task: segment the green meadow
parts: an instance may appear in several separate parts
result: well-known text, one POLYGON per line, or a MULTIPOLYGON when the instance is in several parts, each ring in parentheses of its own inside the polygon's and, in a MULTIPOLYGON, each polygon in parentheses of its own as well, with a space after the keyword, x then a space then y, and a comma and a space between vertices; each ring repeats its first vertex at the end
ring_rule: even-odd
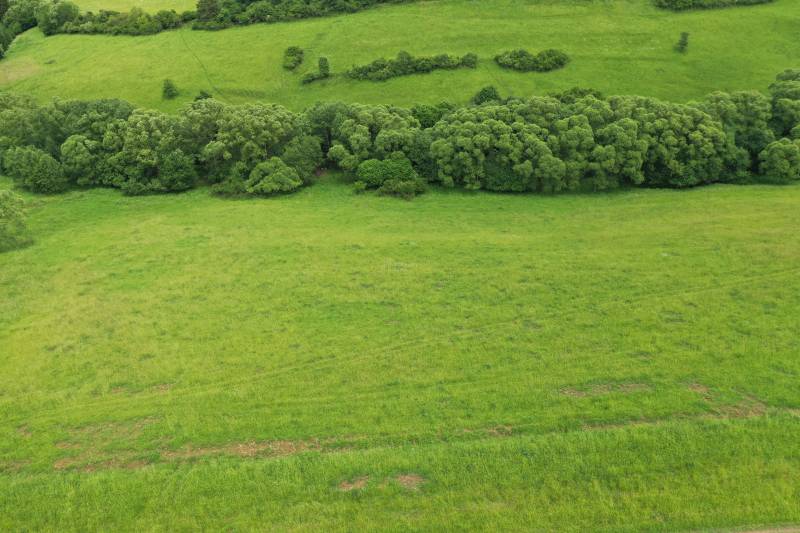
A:
POLYGON ((222 200, 201 189, 181 194, 132 198, 102 188, 50 197, 28 195, 33 245, 0 256, 0 527, 4 530, 260 530, 327 531, 377 530, 660 531, 734 530, 800 523, 800 418, 798 317, 800 313, 800 186, 713 186, 688 191, 628 190, 607 194, 544 197, 435 190, 412 201, 353 194, 336 173, 297 194, 265 200, 222 200))
POLYGON ((445 100, 463 104, 482 87, 492 83, 505 95, 543 94, 576 86, 596 88, 608 94, 641 94, 679 102, 699 98, 714 90, 766 89, 776 73, 795 65, 800 54, 800 2, 783 0, 760 6, 678 13, 656 9, 649 0, 584 1, 526 0, 439 0, 376 8, 349 15, 276 24, 262 24, 207 33, 185 29, 143 37, 62 35, 45 38, 37 28, 20 36, 0 63, 0 88, 28 93, 41 99, 118 97, 152 109, 175 110, 203 90, 226 102, 268 101, 299 110, 317 101, 345 100, 353 102, 409 105, 419 102, 435 103, 445 100), (340 77, 307 86, 300 85, 301 74, 314 68, 319 55, 329 57, 334 74, 381 57, 392 57, 402 49, 416 55, 477 53, 480 58, 478 68, 401 77, 383 83, 351 80, 340 77), (565 69, 548 73, 522 73, 500 69, 491 59, 498 53, 516 47, 534 51, 558 47, 573 59, 565 69), (283 50, 292 45, 307 49, 306 62, 294 74, 281 69, 283 50), (161 84, 166 77, 175 80, 182 95, 173 101, 162 101, 161 84), (690 32, 689 52, 681 55, 672 49, 682 31, 690 32))

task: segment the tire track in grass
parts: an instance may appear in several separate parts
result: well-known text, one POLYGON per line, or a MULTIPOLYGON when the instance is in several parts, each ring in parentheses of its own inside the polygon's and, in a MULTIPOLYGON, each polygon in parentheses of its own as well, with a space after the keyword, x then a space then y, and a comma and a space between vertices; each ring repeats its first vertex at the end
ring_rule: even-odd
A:
POLYGON ((201 59, 189 45, 185 37, 183 29, 178 29, 177 32, 180 36, 182 42, 187 50, 195 59, 203 72, 206 79, 209 84, 210 88, 214 91, 215 97, 225 103, 230 103, 221 95, 223 94, 214 84, 211 78, 210 73, 201 59))
MULTIPOLYGON (((175 391, 166 397, 173 400, 217 392, 221 392, 232 387, 250 384, 289 374, 304 373, 337 367, 340 361, 311 361, 289 367, 279 368, 271 372, 228 381, 216 381, 206 384, 175 391)), ((443 339, 439 336, 411 340, 366 351, 345 361, 349 363, 359 361, 379 355, 385 356, 406 349, 420 349, 435 343, 452 343, 455 339, 464 340, 483 335, 493 330, 516 325, 530 317, 518 317, 471 328, 443 339)), ((627 299, 620 298, 609 301, 606 305, 619 305, 628 306, 645 302, 652 299, 660 300, 727 289, 747 283, 800 273, 800 268, 793 268, 764 274, 743 277, 728 283, 649 293, 627 299)), ((69 407, 48 409, 7 419, 8 423, 41 420, 89 408, 113 408, 155 399, 164 398, 160 393, 152 393, 74 405, 69 407)), ((552 319, 557 318, 564 313, 556 313, 536 319, 552 319)))

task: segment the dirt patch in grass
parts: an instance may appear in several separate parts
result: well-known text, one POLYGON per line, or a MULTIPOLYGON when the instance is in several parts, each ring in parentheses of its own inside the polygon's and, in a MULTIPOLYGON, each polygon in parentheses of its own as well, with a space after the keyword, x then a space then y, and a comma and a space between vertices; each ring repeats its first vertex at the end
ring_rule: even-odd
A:
POLYGON ((713 400, 713 395, 708 387, 700 383, 694 383, 688 384, 688 389, 693 392, 701 396, 704 400, 709 402, 713 400))
POLYGON ((571 397, 580 398, 598 396, 609 394, 627 394, 648 391, 652 388, 648 384, 634 383, 610 384, 597 384, 582 388, 570 387, 564 388, 560 390, 561 394, 571 397))
POLYGON ((493 427, 486 430, 487 434, 494 437, 499 437, 508 436, 512 434, 513 430, 512 426, 502 425, 497 426, 493 427))
POLYGON ((156 385, 151 388, 152 391, 158 393, 164 393, 168 392, 172 389, 173 385, 174 384, 168 383, 163 383, 165 384, 160 384, 156 385))
POLYGON ((309 451, 322 449, 317 440, 303 441, 292 441, 280 440, 273 441, 234 443, 216 447, 206 447, 200 448, 188 447, 178 450, 166 450, 161 452, 161 457, 170 460, 179 460, 218 455, 225 455, 243 457, 255 457, 259 456, 274 457, 281 457, 309 451))
POLYGON ((33 435, 30 429, 27 425, 23 425, 18 428, 17 429, 17 433, 21 436, 25 438, 29 438, 33 435))
POLYGON ((347 480, 340 482, 337 489, 344 492, 348 492, 356 490, 360 490, 366 487, 369 481, 369 476, 360 476, 362 477, 355 478, 351 480, 347 480))
POLYGON ((392 479, 405 489, 415 491, 419 490, 420 486, 426 482, 426 479, 420 475, 411 473, 412 474, 402 474, 397 476, 392 479))

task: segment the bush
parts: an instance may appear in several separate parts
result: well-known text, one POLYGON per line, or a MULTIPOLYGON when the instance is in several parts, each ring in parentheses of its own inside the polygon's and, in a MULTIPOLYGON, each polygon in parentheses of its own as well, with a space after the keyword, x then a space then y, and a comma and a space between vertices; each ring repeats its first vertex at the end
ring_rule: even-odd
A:
POLYGON ((202 89, 194 99, 196 101, 204 100, 205 99, 209 99, 213 98, 212 94, 202 89))
POLYGON ((24 147, 15 147, 5 152, 3 160, 5 170, 15 181, 20 186, 34 192, 41 193, 57 193, 65 191, 68 187, 68 183, 60 163, 49 154, 37 148, 30 146, 24 147))
POLYGON ((359 192, 368 189, 376 189, 379 194, 398 196, 405 198, 410 198, 425 191, 425 183, 414 170, 411 163, 407 158, 400 156, 384 160, 370 159, 361 163, 357 169, 356 176, 355 191, 359 192))
POLYGON ((303 61, 304 57, 304 53, 302 49, 293 45, 292 47, 287 48, 284 54, 283 67, 287 70, 295 70, 303 61))
POLYGON ((655 5, 660 8, 679 11, 694 9, 705 9, 739 6, 762 4, 771 2, 774 0, 655 0, 655 5))
POLYGON ((682 32, 679 40, 675 46, 675 50, 680 53, 684 53, 687 51, 689 42, 689 32, 682 32))
POLYGON ((304 75, 301 81, 304 84, 308 84, 320 80, 325 79, 330 77, 330 67, 328 59, 325 57, 320 57, 318 61, 318 72, 310 72, 304 75))
POLYGON ((501 67, 524 72, 533 71, 543 72, 555 70, 564 67, 569 61, 569 57, 563 52, 558 50, 552 49, 545 50, 535 55, 523 49, 504 52, 496 56, 495 60, 501 67))
POLYGON ((485 86, 477 93, 470 99, 471 103, 475 105, 479 105, 490 102, 496 103, 500 103, 501 99, 500 95, 497 89, 493 86, 485 86))
POLYGON ((792 140, 784 138, 768 145, 760 155, 760 172, 762 176, 761 181, 772 183, 785 184, 800 181, 800 141, 796 140, 792 140))
POLYGON ((35 11, 37 25, 45 35, 51 35, 57 33, 62 28, 64 24, 69 23, 75 20, 79 17, 80 13, 78 6, 71 2, 67 1, 58 1, 51 3, 43 3, 35 11))
POLYGON ((165 99, 172 99, 176 98, 179 94, 177 87, 173 81, 169 79, 165 79, 163 83, 162 90, 162 97, 165 99))
POLYGON ((394 60, 378 59, 366 65, 353 67, 345 74, 352 79, 378 81, 384 81, 391 78, 419 73, 426 73, 440 69, 455 69, 460 67, 475 68, 477 64, 477 55, 470 53, 460 58, 446 54, 428 57, 415 57, 404 51, 400 51, 394 60))
POLYGON ((20 197, 8 190, 0 190, 0 252, 2 252, 21 247, 30 242, 25 222, 24 202, 20 197))
POLYGON ((286 193, 294 191, 302 186, 303 182, 295 169, 290 167, 279 158, 273 157, 267 161, 259 163, 251 172, 245 184, 245 189, 248 194, 263 195, 269 195, 277 193, 286 193))

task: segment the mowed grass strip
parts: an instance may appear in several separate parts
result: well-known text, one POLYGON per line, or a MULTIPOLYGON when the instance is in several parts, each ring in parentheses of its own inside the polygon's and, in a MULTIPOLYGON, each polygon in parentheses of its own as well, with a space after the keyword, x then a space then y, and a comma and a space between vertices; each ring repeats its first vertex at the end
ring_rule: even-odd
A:
POLYGON ((36 29, 19 37, 0 64, 0 88, 21 91, 40 97, 84 98, 119 97, 147 107, 173 111, 204 90, 227 102, 269 101, 298 110, 318 101, 343 100, 354 102, 409 105, 447 100, 464 103, 484 85, 496 85, 503 95, 529 96, 579 86, 596 88, 608 94, 637 94, 684 102, 717 90, 765 90, 777 72, 796 66, 800 48, 796 35, 800 17, 800 3, 782 0, 767 5, 676 13, 655 8, 649 0, 620 0, 601 2, 495 0, 480 2, 465 0, 439 0, 376 8, 349 15, 276 24, 263 24, 204 33, 187 29, 140 37, 63 35, 45 38, 36 29), (329 57, 334 74, 381 57, 394 57, 400 49, 418 55, 477 53, 481 57, 477 69, 396 78, 383 83, 352 80, 341 77, 301 87, 300 76, 316 67, 319 56, 329 57), (549 48, 561 49, 573 59, 565 69, 547 73, 520 73, 502 69, 491 60, 498 52, 521 47, 535 52, 549 48), (305 64, 294 74, 282 68, 282 54, 288 46, 299 46, 307 50, 305 64), (162 101, 161 88, 164 78, 174 79, 182 94, 176 100, 162 101), (683 31, 691 33, 688 53, 679 54, 672 49, 683 31))
POLYGON ((72 529, 293 528, 444 528, 667 530, 743 527, 798 522, 798 358, 800 187, 716 186, 686 191, 634 190, 600 195, 516 196, 436 190, 411 202, 351 193, 336 173, 296 195, 265 200, 224 201, 201 189, 186 194, 131 198, 109 190, 74 191, 58 197, 29 196, 34 246, 0 255, 0 416, 6 422, 0 430, 0 528, 72 529))

